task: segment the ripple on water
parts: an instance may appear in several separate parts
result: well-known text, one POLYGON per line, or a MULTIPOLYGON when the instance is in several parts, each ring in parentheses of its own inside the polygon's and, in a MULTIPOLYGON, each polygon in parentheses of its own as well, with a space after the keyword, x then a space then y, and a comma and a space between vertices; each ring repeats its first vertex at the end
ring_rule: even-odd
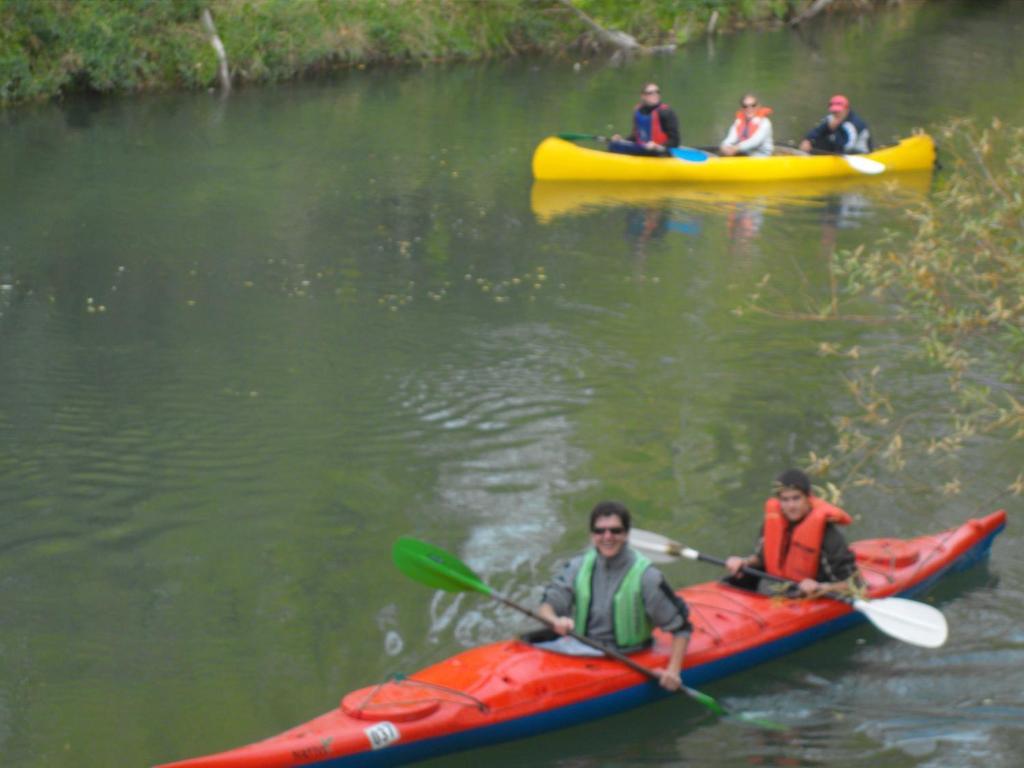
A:
MULTIPOLYGON (((550 556, 552 546, 563 534, 559 497, 579 487, 572 475, 586 455, 573 441, 571 414, 591 399, 580 364, 587 354, 569 334, 555 332, 543 324, 527 324, 510 328, 474 330, 460 346, 461 353, 404 377, 397 387, 399 407, 417 418, 427 434, 416 449, 435 465, 435 516, 454 521, 473 520, 473 524, 460 550, 460 556, 485 579, 506 577, 523 569, 525 579, 536 579, 536 565, 550 556)), ((457 605, 440 596, 433 603, 432 635, 452 625, 459 642, 466 645, 506 634, 512 620, 493 606, 478 605, 456 620, 450 613, 457 605)))

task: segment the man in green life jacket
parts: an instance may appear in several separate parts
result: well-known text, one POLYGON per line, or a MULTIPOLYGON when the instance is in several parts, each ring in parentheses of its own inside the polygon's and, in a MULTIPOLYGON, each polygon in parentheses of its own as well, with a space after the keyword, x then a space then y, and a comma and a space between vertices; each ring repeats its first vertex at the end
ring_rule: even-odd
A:
POLYGON ((538 613, 561 635, 573 630, 601 643, 627 653, 645 648, 652 642, 651 631, 656 626, 673 635, 669 663, 660 670, 660 685, 671 692, 681 688, 680 672, 691 629, 686 604, 668 585, 660 572, 645 558, 627 545, 631 519, 629 509, 617 502, 605 501, 596 505, 590 513, 591 548, 584 554, 572 559, 547 587, 538 613))

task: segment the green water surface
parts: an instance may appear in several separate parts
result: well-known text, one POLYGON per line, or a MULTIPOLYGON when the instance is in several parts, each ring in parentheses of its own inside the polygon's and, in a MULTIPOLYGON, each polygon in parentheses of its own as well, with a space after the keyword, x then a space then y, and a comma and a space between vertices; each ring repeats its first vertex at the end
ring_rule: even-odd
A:
MULTIPOLYGON (((851 362, 817 355, 819 341, 887 347, 886 366, 904 403, 941 417, 943 378, 911 355, 917 341, 892 328, 807 324, 733 313, 767 272, 780 277, 788 310, 828 301, 828 254, 910 231, 905 211, 933 182, 907 189, 868 183, 836 192, 731 200, 677 197, 654 203, 591 203, 548 219, 537 214, 529 162, 539 139, 558 131, 623 132, 641 82, 655 78, 681 118, 684 142, 707 145, 724 135, 742 92, 754 90, 775 109, 775 140, 796 139, 821 116, 830 93, 846 92, 881 142, 964 115, 1020 123, 1024 12, 1018 3, 906 3, 885 14, 823 20, 804 31, 750 32, 615 66, 594 58, 356 71, 326 80, 217 95, 160 95, 23 108, 0 115, 0 706, 0 764, 19 768, 139 766, 216 751, 272 735, 334 707, 345 692, 531 627, 525 619, 473 596, 438 595, 405 579, 389 562, 392 540, 407 533, 455 551, 493 586, 533 604, 556 566, 585 543, 584 516, 596 500, 615 497, 632 507, 639 523, 717 555, 748 550, 771 476, 833 445, 835 416, 856 411, 841 380, 851 362)), ((1024 752, 1024 602, 1019 497, 993 501, 1024 465, 1021 445, 978 438, 934 477, 962 479, 958 497, 916 484, 848 490, 844 505, 860 517, 850 536, 910 535, 945 528, 1004 503, 1012 515, 990 563, 938 591, 952 634, 944 649, 927 653, 860 629, 708 688, 733 709, 766 713, 794 725, 788 736, 765 735, 712 719, 683 697, 601 723, 438 761, 437 765, 634 766, 706 765, 1015 766, 1024 752)), ((666 567, 676 586, 716 577, 705 565, 666 567)))

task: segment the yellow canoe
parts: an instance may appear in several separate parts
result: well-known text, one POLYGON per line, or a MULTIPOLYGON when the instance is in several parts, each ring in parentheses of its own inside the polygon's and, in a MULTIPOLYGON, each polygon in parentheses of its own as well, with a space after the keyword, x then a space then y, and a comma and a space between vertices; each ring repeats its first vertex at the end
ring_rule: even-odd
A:
MULTIPOLYGON (((837 178, 863 175, 839 155, 783 155, 764 158, 727 158, 712 156, 700 163, 674 158, 656 158, 626 155, 585 148, 556 137, 548 137, 542 141, 535 151, 532 163, 534 177, 539 180, 693 182, 760 182, 790 180, 837 178)), ((935 149, 933 139, 926 134, 917 134, 888 147, 860 156, 885 164, 884 176, 897 172, 930 170, 935 164, 935 149)))

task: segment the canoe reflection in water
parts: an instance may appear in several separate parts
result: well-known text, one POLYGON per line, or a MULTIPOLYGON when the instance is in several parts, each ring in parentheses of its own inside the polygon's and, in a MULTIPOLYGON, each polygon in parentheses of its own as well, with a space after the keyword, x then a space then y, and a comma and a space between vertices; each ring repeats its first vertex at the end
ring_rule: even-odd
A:
POLYGON ((822 200, 836 196, 859 195, 868 200, 881 199, 888 205, 907 205, 924 198, 930 189, 932 173, 928 171, 885 176, 743 184, 718 183, 692 184, 637 182, 603 182, 535 181, 531 190, 531 209, 539 222, 546 224, 566 216, 584 215, 613 208, 626 206, 663 209, 684 208, 689 211, 720 213, 724 207, 733 204, 758 205, 768 207, 820 207, 822 200))

